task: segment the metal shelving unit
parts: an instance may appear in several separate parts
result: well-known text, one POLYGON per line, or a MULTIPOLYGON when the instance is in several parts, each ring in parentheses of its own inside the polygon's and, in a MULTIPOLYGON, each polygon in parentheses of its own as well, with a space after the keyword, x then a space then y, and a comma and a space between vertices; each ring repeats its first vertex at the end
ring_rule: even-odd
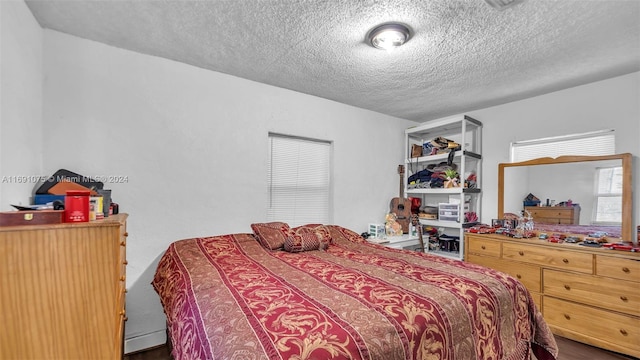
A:
POLYGON ((435 228, 445 239, 458 238, 458 242, 454 240, 438 241, 437 246, 429 242, 428 236, 424 236, 425 251, 442 256, 462 260, 464 252, 464 229, 473 223, 465 223, 465 212, 476 212, 479 221, 481 202, 481 178, 482 160, 481 151, 482 123, 468 116, 462 115, 427 122, 405 130, 405 168, 405 197, 417 197, 421 198, 422 205, 432 206, 455 203, 459 204, 457 214, 448 214, 447 218, 457 220, 434 220, 420 219, 421 225, 435 228), (450 153, 445 153, 415 157, 411 157, 413 144, 420 146, 438 137, 442 137, 454 141, 461 146, 455 152, 450 162, 455 165, 460 177, 460 186, 449 188, 410 188, 407 183, 407 179, 412 175, 432 165, 438 165, 447 164, 450 157, 450 153), (471 188, 464 187, 465 181, 473 172, 476 178, 475 187, 471 188), (464 207, 468 203, 468 210, 464 207))

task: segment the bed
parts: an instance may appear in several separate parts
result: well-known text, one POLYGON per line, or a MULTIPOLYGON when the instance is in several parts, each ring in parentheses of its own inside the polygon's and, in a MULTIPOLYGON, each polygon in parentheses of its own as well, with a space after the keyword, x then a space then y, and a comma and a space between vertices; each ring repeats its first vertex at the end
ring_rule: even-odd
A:
MULTIPOLYGON (((417 252, 394 249, 370 243, 351 230, 335 225, 310 225, 291 229, 279 222, 281 236, 254 230, 253 234, 243 233, 182 240, 172 243, 160 260, 152 284, 159 296, 167 318, 167 329, 174 359, 435 359, 491 359, 528 360, 532 354, 540 360, 557 359, 557 348, 554 338, 528 292, 520 282, 506 274, 476 265, 417 252)), ((272 230, 279 226, 269 223, 264 225, 272 230)))

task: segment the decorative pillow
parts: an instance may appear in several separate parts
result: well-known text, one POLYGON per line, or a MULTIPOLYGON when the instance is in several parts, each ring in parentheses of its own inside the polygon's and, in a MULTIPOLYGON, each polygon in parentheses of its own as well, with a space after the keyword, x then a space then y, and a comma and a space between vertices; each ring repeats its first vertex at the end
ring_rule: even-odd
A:
POLYGON ((263 246, 268 249, 273 250, 281 249, 284 245, 285 241, 289 235, 291 230, 288 224, 283 222, 271 222, 269 223, 257 223, 251 224, 251 228, 261 244, 263 246))
POLYGON ((352 241, 353 242, 367 242, 364 238, 355 232, 349 229, 336 225, 327 225, 326 227, 329 231, 329 233, 332 239, 332 243, 336 241, 336 239, 352 241))
POLYGON ((325 250, 331 242, 331 237, 327 228, 321 224, 309 224, 297 227, 290 230, 290 236, 285 241, 284 246, 284 250, 290 252, 298 252, 314 250, 325 250))

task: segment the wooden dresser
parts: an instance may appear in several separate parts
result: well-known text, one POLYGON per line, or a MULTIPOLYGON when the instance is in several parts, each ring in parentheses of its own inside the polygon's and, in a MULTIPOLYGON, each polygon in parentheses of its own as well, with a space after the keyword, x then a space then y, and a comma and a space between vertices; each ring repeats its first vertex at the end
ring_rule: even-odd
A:
POLYGON ((580 206, 573 206, 565 207, 559 206, 545 207, 527 206, 523 208, 531 214, 534 223, 557 224, 579 224, 580 216, 580 206))
POLYGON ((556 244, 537 239, 514 239, 502 235, 486 234, 465 234, 465 260, 510 274, 517 278, 528 288, 552 331, 557 335, 640 358, 640 253, 635 253, 586 247, 574 244, 556 244))
POLYGON ((123 336, 125 316, 126 214, 120 214, 89 223, 0 227, 0 323, 2 327, 0 338, 0 359, 121 359, 123 350, 123 336))

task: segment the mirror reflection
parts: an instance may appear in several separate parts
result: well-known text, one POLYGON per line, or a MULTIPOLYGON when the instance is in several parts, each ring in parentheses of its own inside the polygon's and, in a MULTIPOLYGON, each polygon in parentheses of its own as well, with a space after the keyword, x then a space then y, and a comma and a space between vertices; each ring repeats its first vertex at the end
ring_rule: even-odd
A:
POLYGON ((533 218, 535 229, 540 230, 581 234, 598 231, 604 231, 614 237, 632 241, 631 154, 621 154, 608 156, 568 156, 555 159, 547 158, 536 159, 524 162, 499 164, 498 215, 503 218, 505 213, 521 214, 523 210, 527 210, 533 218))
POLYGON ((622 160, 617 160, 538 165, 506 168, 504 174, 505 183, 504 194, 504 208, 506 212, 519 214, 521 210, 525 209, 532 212, 538 209, 540 213, 558 210, 545 216, 533 217, 536 223, 584 225, 621 225, 622 217, 622 160), (525 200, 530 193, 539 199, 539 203, 525 200), (563 212, 568 213, 569 209, 574 214, 570 217, 564 216, 563 212))

